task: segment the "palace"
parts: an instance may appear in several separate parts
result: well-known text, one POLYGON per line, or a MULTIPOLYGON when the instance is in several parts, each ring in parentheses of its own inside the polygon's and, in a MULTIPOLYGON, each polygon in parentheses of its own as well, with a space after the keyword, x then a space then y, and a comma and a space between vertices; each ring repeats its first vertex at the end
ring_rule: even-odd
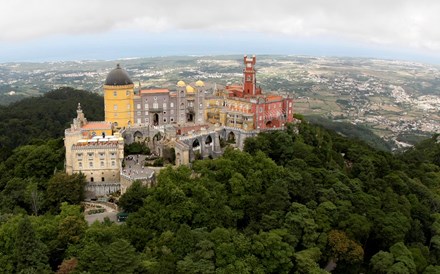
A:
MULTIPOLYGON (((207 88, 204 82, 199 80, 194 83, 177 82, 174 90, 162 89, 138 89, 135 93, 135 87, 127 72, 118 65, 107 76, 104 86, 105 122, 87 122, 79 105, 77 115, 69 129, 65 133, 66 159, 66 173, 82 172, 87 176, 88 189, 98 195, 110 193, 119 187, 123 192, 136 177, 123 168, 124 162, 123 148, 126 143, 141 142, 149 146, 151 150, 161 157, 172 151, 176 165, 187 164, 198 158, 214 158, 223 154, 222 141, 242 150, 245 138, 253 136, 264 130, 277 130, 283 128, 286 122, 293 122, 293 97, 266 93, 257 85, 256 72, 256 57, 243 56, 244 65, 242 83, 233 85, 228 84, 223 88, 207 88)), ((154 171, 147 174, 140 179, 150 184, 154 176, 154 171)))

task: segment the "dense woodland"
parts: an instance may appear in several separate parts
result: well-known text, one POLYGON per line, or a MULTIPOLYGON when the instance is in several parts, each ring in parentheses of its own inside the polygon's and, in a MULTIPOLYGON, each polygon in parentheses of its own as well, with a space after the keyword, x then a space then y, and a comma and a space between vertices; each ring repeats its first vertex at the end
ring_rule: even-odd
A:
POLYGON ((62 138, 64 135, 64 129, 69 127, 72 119, 76 117, 76 111, 78 103, 80 103, 88 120, 100 121, 104 119, 104 104, 103 97, 97 94, 65 87, 45 93, 43 96, 24 99, 6 106, 0 106, 0 161, 4 160, 11 155, 13 149, 21 145, 44 142, 51 138, 62 138))
MULTIPOLYGON (((0 163, 0 267, 3 273, 289 273, 376 273, 440 273, 440 137, 436 135, 404 153, 397 155, 375 149, 358 140, 348 139, 298 117, 302 122, 288 126, 286 130, 264 133, 246 141, 244 152, 227 147, 223 157, 216 159, 196 160, 191 167, 167 168, 158 175, 158 186, 148 189, 136 182, 120 199, 119 204, 129 215, 126 223, 116 224, 109 221, 87 225, 80 203, 83 198, 84 177, 80 175, 68 176, 62 172, 63 152, 62 141, 58 139, 30 140, 11 150, 0 163)), ((75 109, 58 113, 71 119, 75 109)))

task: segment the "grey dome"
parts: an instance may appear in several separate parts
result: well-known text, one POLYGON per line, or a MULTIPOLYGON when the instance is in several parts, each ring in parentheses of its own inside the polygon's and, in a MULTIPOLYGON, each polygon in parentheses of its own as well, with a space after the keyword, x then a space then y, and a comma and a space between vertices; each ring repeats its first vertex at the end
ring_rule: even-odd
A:
POLYGON ((125 70, 121 68, 119 64, 117 64, 116 68, 111 71, 107 76, 106 80, 105 81, 105 85, 111 85, 116 86, 133 84, 133 83, 128 74, 125 70))

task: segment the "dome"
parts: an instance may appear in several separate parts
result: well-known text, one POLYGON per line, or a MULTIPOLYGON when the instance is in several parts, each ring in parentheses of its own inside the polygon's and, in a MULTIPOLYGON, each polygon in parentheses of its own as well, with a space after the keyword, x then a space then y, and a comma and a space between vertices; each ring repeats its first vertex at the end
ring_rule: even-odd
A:
POLYGON ((195 85, 198 87, 201 87, 205 86, 204 82, 200 80, 196 81, 195 85))
POLYGON ((177 86, 180 87, 185 87, 186 85, 187 84, 183 81, 181 80, 177 82, 177 86))
POLYGON ((194 93, 194 88, 192 86, 188 85, 186 87, 186 92, 189 93, 194 93))
POLYGON ((133 83, 128 74, 125 70, 121 68, 119 64, 117 64, 116 68, 111 71, 107 76, 106 80, 105 81, 105 85, 117 86, 134 84, 133 83))

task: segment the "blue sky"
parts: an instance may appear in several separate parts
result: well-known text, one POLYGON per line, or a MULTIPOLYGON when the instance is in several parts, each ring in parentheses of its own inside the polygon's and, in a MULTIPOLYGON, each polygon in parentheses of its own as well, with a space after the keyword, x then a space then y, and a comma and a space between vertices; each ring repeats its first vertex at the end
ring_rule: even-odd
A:
POLYGON ((412 60, 440 64, 440 33, 436 30, 440 23, 440 17, 436 13, 440 8, 440 1, 428 0, 391 0, 385 1, 371 0, 367 1, 351 0, 308 0, 237 1, 225 0, 216 2, 193 0, 184 1, 156 0, 145 1, 85 0, 70 1, 40 0, 5 0, 0 11, 0 62, 109 59, 171 55, 265 54, 281 54, 327 56, 344 56, 412 60))

